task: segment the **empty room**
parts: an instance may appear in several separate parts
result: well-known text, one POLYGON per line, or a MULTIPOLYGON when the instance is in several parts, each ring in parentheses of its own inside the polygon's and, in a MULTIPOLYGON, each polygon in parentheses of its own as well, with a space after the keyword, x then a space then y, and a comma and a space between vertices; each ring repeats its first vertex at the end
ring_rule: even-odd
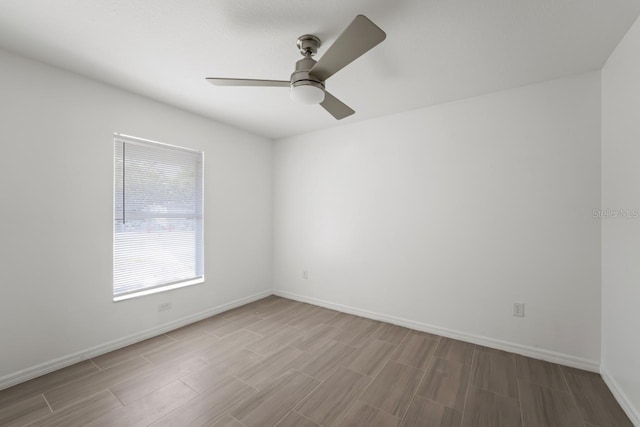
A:
POLYGON ((338 1, 2 0, 0 10, 0 426, 431 427, 640 426, 640 50, 640 0, 535 0, 368 0, 338 1))

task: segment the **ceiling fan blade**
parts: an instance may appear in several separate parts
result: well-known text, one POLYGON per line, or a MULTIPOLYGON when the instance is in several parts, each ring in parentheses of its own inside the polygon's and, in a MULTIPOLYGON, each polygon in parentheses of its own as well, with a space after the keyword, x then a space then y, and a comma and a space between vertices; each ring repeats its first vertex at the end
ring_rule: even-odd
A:
POLYGON ((241 86, 284 87, 290 87, 290 81, 278 80, 270 80, 248 79, 219 78, 214 78, 210 77, 205 79, 214 85, 221 86, 241 86))
POLYGON ((356 112, 327 91, 325 91, 325 97, 324 101, 319 104, 336 119, 340 120, 351 115, 356 112))
POLYGON ((350 63, 383 41, 386 37, 386 33, 363 15, 357 15, 356 17, 329 48, 310 71, 312 75, 324 81, 350 63))

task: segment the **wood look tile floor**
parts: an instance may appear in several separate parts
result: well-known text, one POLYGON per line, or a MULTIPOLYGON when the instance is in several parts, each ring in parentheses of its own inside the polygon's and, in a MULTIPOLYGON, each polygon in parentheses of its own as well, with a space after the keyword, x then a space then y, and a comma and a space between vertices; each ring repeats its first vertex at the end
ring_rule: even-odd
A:
POLYGON ((633 426, 599 375, 343 313, 273 296, 0 391, 0 426, 120 426, 317 427, 321 426, 404 427, 560 426, 599 427, 633 426))

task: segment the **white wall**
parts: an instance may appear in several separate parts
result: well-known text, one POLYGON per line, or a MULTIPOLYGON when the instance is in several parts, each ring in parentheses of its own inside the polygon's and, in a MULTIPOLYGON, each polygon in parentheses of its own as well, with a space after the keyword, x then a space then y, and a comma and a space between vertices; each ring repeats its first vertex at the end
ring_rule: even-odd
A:
POLYGON ((271 263, 272 143, 268 140, 8 53, 0 50, 0 201, 0 382, 19 371, 170 322, 270 289, 271 263), (206 283, 191 287, 116 303, 112 302, 113 136, 115 131, 140 137, 202 150, 205 154, 205 263, 206 283), (173 309, 159 314, 158 303, 172 301, 173 309))
POLYGON ((635 417, 635 422, 640 426, 640 342, 638 331, 640 324, 640 218, 634 217, 633 210, 640 210, 640 55, 640 21, 636 21, 609 59, 602 71, 602 208, 616 210, 631 210, 632 218, 611 218, 602 221, 602 369, 605 376, 619 393, 619 399, 635 417))
POLYGON ((600 206, 600 75, 595 72, 428 108, 276 141, 274 157, 274 288, 288 293, 402 319, 472 338, 484 337, 513 344, 576 365, 597 369, 600 356, 600 223, 592 218, 592 210, 600 206), (513 301, 526 303, 525 319, 511 316, 513 301), (309 270, 309 280, 301 278, 304 269, 309 270))

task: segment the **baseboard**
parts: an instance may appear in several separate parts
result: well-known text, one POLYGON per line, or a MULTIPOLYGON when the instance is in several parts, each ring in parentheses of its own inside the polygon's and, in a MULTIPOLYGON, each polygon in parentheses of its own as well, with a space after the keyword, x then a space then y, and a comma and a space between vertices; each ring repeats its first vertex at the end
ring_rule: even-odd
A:
POLYGON ((635 426, 640 427, 640 414, 615 379, 604 366, 601 366, 601 375, 604 381, 624 411, 635 426))
POLYGON ((600 366, 599 362, 547 350, 527 346, 486 337, 453 330, 407 319, 361 309, 314 298, 304 296, 281 290, 273 290, 274 295, 331 309, 363 317, 381 321, 413 329, 467 342, 514 353, 567 366, 594 372, 600 372, 600 366))
POLYGON ((272 294, 271 290, 259 293, 211 308, 149 329, 71 354, 4 376, 0 378, 0 390, 4 389, 23 382, 71 365, 147 339, 229 310, 266 297, 272 294))

